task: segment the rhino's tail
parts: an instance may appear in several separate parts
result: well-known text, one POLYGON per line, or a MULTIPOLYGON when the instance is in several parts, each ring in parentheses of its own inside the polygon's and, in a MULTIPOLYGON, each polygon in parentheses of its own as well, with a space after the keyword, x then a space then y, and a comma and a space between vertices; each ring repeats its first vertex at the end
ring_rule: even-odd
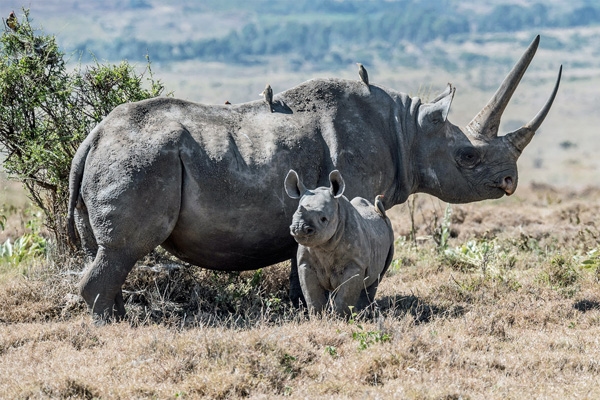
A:
POLYGON ((74 211, 79 199, 81 185, 86 159, 91 147, 92 138, 96 134, 94 129, 82 143, 76 152, 71 164, 69 179, 69 196, 67 222, 67 226, 68 242, 73 248, 76 247, 77 239, 75 231, 74 211))

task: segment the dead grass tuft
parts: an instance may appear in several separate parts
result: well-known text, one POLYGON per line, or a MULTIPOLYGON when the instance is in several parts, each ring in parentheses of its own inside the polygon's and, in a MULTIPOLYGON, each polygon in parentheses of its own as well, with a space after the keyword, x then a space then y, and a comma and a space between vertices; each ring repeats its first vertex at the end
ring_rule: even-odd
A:
POLYGON ((95 390, 85 384, 72 379, 66 378, 65 380, 54 383, 54 384, 45 386, 41 388, 41 393, 52 398, 68 398, 85 399, 90 400, 98 397, 95 390))

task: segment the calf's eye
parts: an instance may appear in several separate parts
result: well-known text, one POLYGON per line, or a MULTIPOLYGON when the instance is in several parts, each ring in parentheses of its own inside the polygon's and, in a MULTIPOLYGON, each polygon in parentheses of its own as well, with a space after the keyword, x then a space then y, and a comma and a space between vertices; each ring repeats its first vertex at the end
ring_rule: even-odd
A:
POLYGON ((320 218, 320 221, 323 223, 327 222, 327 218, 323 216, 323 217, 320 218))

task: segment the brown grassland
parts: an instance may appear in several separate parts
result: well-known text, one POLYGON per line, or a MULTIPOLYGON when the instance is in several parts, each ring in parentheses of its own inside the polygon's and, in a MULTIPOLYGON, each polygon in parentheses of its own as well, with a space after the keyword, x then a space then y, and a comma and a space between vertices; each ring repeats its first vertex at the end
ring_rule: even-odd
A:
MULTIPOLYGON (((286 297, 288 266, 284 264, 239 274, 216 273, 180 264, 157 251, 138 264, 125 283, 128 314, 125 321, 95 327, 80 300, 74 294, 79 262, 36 260, 3 266, 0 284, 0 398, 9 398, 361 398, 452 399, 600 398, 600 300, 599 281, 600 253, 600 189, 558 190, 549 186, 532 184, 521 187, 512 198, 454 206, 446 215, 446 205, 429 196, 419 195, 390 211, 398 239, 394 264, 382 282, 374 308, 347 321, 328 314, 310 317, 291 308, 286 297)), ((19 227, 24 217, 17 213, 9 223, 19 227)))
MULTIPOLYGON (((348 321, 328 313, 310 317, 292 307, 287 296, 289 266, 284 263, 257 271, 238 273, 212 272, 181 263, 158 250, 139 262, 125 284, 127 319, 96 327, 75 290, 83 261, 53 254, 49 257, 4 257, 7 237, 13 242, 40 222, 15 186, 0 179, 0 217, 6 216, 0 236, 0 399, 64 398, 105 399, 161 398, 342 398, 455 399, 600 398, 600 142, 598 138, 600 69, 585 64, 599 55, 591 47, 568 52, 545 47, 545 34, 560 34, 565 41, 598 43, 600 28, 543 32, 539 51, 506 111, 502 134, 532 118, 550 93, 560 64, 565 66, 560 92, 546 121, 519 161, 520 187, 509 198, 449 207, 433 197, 419 194, 389 211, 397 238, 395 260, 384 278, 373 307, 348 321)), ((283 56, 253 67, 191 61, 152 67, 175 96, 212 104, 258 100, 258 94, 268 81, 276 93, 318 76, 358 79, 354 64, 340 71, 289 70, 283 56)), ((464 126, 489 98, 508 70, 505 66, 447 71, 432 61, 419 68, 389 68, 385 59, 367 62, 372 83, 431 98, 451 81, 458 89, 449 120, 464 126)), ((501 54, 516 61, 524 48, 509 41, 471 42, 450 43, 434 42, 414 52, 423 57, 443 50, 458 60, 464 52, 488 55, 501 54)), ((98 34, 96 25, 78 17, 64 18, 69 7, 62 7, 52 31, 98 34)), ((516 35, 525 42, 535 37, 533 32, 522 32, 516 35)), ((104 18, 126 24, 127 20, 107 14, 104 18)), ((225 29, 220 20, 213 20, 210 28, 225 29)), ((151 18, 147 30, 160 34, 151 18)))

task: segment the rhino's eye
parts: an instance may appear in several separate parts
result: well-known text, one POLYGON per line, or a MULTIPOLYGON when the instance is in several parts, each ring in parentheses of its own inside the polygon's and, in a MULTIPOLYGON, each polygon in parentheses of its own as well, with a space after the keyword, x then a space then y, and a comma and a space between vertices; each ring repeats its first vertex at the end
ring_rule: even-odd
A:
POLYGON ((457 161, 460 166, 467 168, 471 168, 475 166, 479 163, 480 159, 479 152, 475 148, 471 147, 467 147, 460 149, 457 153, 457 161))
POLYGON ((321 222, 323 223, 327 222, 327 218, 324 216, 323 215, 320 219, 321 222))

